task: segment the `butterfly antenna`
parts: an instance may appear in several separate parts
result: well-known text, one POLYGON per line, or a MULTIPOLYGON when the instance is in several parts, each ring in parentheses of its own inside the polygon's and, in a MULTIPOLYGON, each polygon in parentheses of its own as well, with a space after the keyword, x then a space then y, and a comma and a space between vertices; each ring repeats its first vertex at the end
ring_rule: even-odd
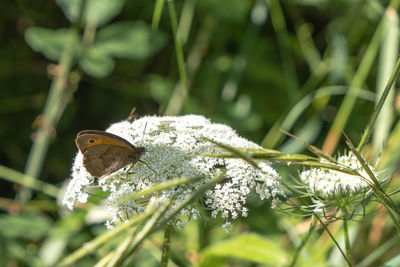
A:
POLYGON ((154 171, 158 176, 160 174, 154 170, 145 162, 141 160, 138 161, 140 162, 147 166, 150 170, 154 171))
POLYGON ((145 125, 142 136, 142 144, 143 142, 145 133, 147 126, 147 120, 145 124, 145 125))

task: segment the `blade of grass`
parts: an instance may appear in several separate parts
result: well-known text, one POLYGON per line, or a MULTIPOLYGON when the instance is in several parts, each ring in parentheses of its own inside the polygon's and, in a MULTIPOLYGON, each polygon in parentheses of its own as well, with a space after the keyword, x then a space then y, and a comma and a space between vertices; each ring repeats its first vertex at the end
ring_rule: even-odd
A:
POLYGON ((243 159, 256 168, 259 169, 257 162, 253 159, 263 159, 267 160, 271 163, 285 162, 288 165, 296 165, 316 167, 331 169, 337 171, 345 173, 362 177, 361 175, 347 166, 335 163, 323 162, 317 158, 313 158, 309 156, 300 154, 286 154, 282 153, 278 154, 269 150, 265 153, 259 152, 254 153, 252 152, 249 153, 244 150, 237 149, 221 143, 212 140, 207 138, 203 137, 204 139, 209 141, 227 150, 233 154, 207 154, 207 156, 214 157, 235 157, 243 159))
POLYGON ((381 201, 387 210, 390 217, 397 231, 400 233, 400 224, 399 220, 400 216, 400 212, 396 205, 393 201, 382 189, 378 181, 373 173, 369 167, 367 163, 359 153, 358 151, 350 141, 351 140, 347 139, 347 144, 371 179, 374 183, 368 183, 379 201, 381 201))
POLYGON ((163 9, 165 2, 165 0, 157 0, 155 5, 152 22, 152 27, 155 31, 156 30, 159 28, 159 24, 162 14, 163 9))
MULTIPOLYGON (((376 102, 379 101, 385 88, 386 83, 390 78, 392 71, 395 67, 399 49, 399 44, 398 40, 399 36, 399 29, 397 12, 392 9, 387 9, 387 16, 385 16, 384 29, 385 27, 382 47, 380 53, 378 69, 376 102)), ((373 150, 375 155, 380 154, 383 145, 388 137, 393 119, 394 110, 393 109, 393 105, 394 95, 393 86, 391 86, 390 92, 387 96, 387 98, 376 120, 376 127, 374 127, 373 142, 373 150)))
POLYGON ((296 140, 304 145, 308 150, 314 154, 331 162, 336 162, 336 160, 328 154, 325 153, 318 148, 312 145, 306 143, 299 138, 286 131, 282 129, 281 130, 282 132, 296 140))
POLYGON ((166 223, 172 218, 182 209, 187 205, 194 201, 196 199, 200 197, 206 191, 220 182, 224 179, 226 179, 225 174, 225 173, 222 174, 218 176, 217 176, 210 180, 205 184, 199 187, 191 196, 184 200, 180 202, 168 216, 163 218, 159 223, 158 229, 159 228, 163 227, 165 223, 166 223))
MULTIPOLYGON (((164 214, 173 202, 172 200, 167 200, 162 204, 146 222, 143 228, 139 231, 134 236, 133 240, 129 243, 125 242, 121 247, 119 251, 115 254, 113 259, 107 264, 108 267, 121 266, 124 261, 142 242, 152 231, 155 227, 159 220, 164 214)), ((130 237, 126 240, 130 241, 130 237)))
POLYGON ((398 75, 400 70, 400 56, 397 61, 396 66, 393 72, 379 101, 376 107, 373 112, 370 120, 365 130, 363 135, 357 148, 358 151, 362 151, 371 134, 373 126, 379 114, 380 110, 381 110, 388 95, 394 83, 394 82, 398 75))
POLYGON ((167 115, 174 115, 179 114, 186 98, 188 93, 188 83, 186 70, 183 50, 182 43, 178 29, 177 15, 175 9, 174 0, 168 0, 167 3, 171 21, 172 32, 174 37, 174 43, 175 47, 176 57, 180 79, 180 83, 176 86, 174 91, 166 108, 165 113, 167 115))
POLYGON ((121 233, 126 231, 134 225, 138 224, 146 219, 152 215, 155 211, 155 204, 151 204, 147 207, 147 211, 144 213, 134 217, 127 222, 122 224, 118 226, 114 229, 103 234, 95 238, 91 241, 87 243, 82 247, 77 250, 64 258, 57 266, 69 266, 85 256, 93 252, 97 248, 104 244, 108 241, 121 233))
POLYGON ((33 177, 19 172, 4 166, 0 165, 0 177, 8 181, 25 186, 26 188, 30 188, 38 191, 55 198, 58 196, 59 192, 59 188, 50 184, 41 181, 33 177))
POLYGON ((109 253, 104 257, 104 261, 102 258, 100 261, 102 265, 100 266, 105 266, 109 265, 112 261, 116 259, 121 258, 126 251, 129 247, 131 243, 135 237, 136 232, 135 230, 137 229, 132 229, 130 233, 128 233, 125 239, 120 243, 119 244, 117 248, 109 253))
POLYGON ((283 64, 282 69, 284 73, 286 86, 289 93, 289 99, 293 104, 298 97, 299 93, 298 79, 296 72, 294 60, 291 52, 290 45, 290 40, 287 28, 280 1, 278 0, 266 0, 267 5, 269 6, 271 17, 272 25, 276 34, 279 45, 278 44, 279 49, 278 50, 283 64))
MULTIPOLYGON (((383 23, 384 18, 382 18, 372 38, 356 72, 349 86, 349 90, 344 99, 335 118, 327 137, 324 143, 322 150, 328 154, 332 154, 338 143, 340 138, 341 133, 347 123, 356 100, 355 95, 357 95, 360 87, 362 86, 373 64, 375 57, 380 46, 382 33, 383 29, 383 23)), ((399 0, 392 0, 389 5, 389 8, 395 8, 398 4, 399 0)))
MULTIPOLYGON (((305 112, 305 110, 318 100, 331 96, 337 95, 341 95, 345 94, 348 90, 348 86, 328 86, 319 88, 304 96, 292 106, 290 110, 289 109, 284 117, 276 122, 276 123, 271 129, 262 142, 262 146, 270 148, 275 147, 279 144, 281 139, 283 135, 279 130, 279 128, 288 131, 293 128, 294 124, 298 121, 299 117, 305 112)), ((357 96, 355 97, 362 99, 370 101, 374 101, 375 95, 371 92, 360 88, 357 96)))
MULTIPOLYGON (((203 194, 207 190, 224 179, 225 178, 224 174, 223 174, 213 178, 204 185, 200 186, 191 196, 186 199, 182 201, 165 217, 159 216, 157 214, 157 221, 156 218, 156 214, 152 217, 155 221, 147 222, 145 227, 142 230, 136 237, 130 246, 129 251, 126 255, 132 253, 137 247, 144 239, 144 238, 158 230, 163 227, 166 227, 168 222, 178 214, 180 210, 189 204, 203 194), (158 222, 158 217, 160 219, 158 222)), ((172 201, 168 201, 168 205, 164 207, 168 208, 172 201)), ((166 211, 164 210, 161 215, 166 211)), ((114 266, 113 264, 108 266, 114 266)))
POLYGON ((189 34, 193 19, 195 9, 196 5, 196 0, 185 0, 182 10, 178 28, 178 33, 180 37, 182 44, 186 44, 187 40, 188 40, 189 34))
POLYGON ((149 189, 136 192, 130 195, 125 196, 120 199, 119 202, 123 202, 137 199, 151 195, 157 192, 177 186, 189 183, 193 181, 201 179, 201 177, 183 177, 181 178, 177 178, 163 182, 153 186, 149 189))

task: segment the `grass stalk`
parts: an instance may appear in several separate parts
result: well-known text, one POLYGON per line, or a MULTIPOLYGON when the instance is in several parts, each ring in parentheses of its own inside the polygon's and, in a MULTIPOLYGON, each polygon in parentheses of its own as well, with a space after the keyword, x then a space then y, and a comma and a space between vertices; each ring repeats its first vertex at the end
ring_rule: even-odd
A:
MULTIPOLYGON (((346 125, 351 113, 355 103, 356 97, 355 97, 364 83, 370 70, 373 65, 374 60, 378 51, 382 40, 383 26, 383 21, 386 19, 383 17, 377 27, 372 39, 369 43, 368 47, 352 80, 350 84, 348 92, 343 101, 336 116, 326 139, 323 146, 322 150, 328 154, 332 154, 336 147, 340 139, 341 133, 346 125)), ((390 3, 388 8, 395 8, 399 5, 399 0, 392 0, 390 3)))
POLYGON ((146 222, 142 229, 131 237, 135 237, 131 240, 131 238, 125 239, 130 243, 126 242, 121 246, 121 250, 115 254, 114 258, 107 264, 108 267, 121 266, 124 261, 143 241, 152 231, 156 226, 160 218, 162 218, 165 213, 170 206, 173 200, 168 200, 162 204, 146 222))
POLYGON ((134 217, 127 222, 118 226, 114 230, 108 231, 89 242, 84 246, 80 248, 74 252, 64 258, 57 266, 69 266, 85 256, 91 253, 96 249, 104 244, 121 233, 125 232, 133 226, 138 224, 146 219, 151 216, 154 212, 154 205, 152 205, 147 207, 147 211, 140 215, 134 217))
MULTIPOLYGON (((26 164, 25 171, 26 175, 35 179, 38 177, 43 165, 51 136, 57 124, 60 117, 60 110, 62 110, 64 106, 64 97, 68 83, 68 76, 73 65, 73 61, 75 56, 75 50, 78 40, 78 35, 75 29, 71 28, 69 33, 69 37, 59 62, 59 70, 51 85, 50 90, 44 109, 43 113, 41 116, 41 122, 33 140, 33 144, 26 164)), ((31 190, 25 187, 18 195, 19 200, 26 201, 31 197, 31 190)))
POLYGON ((165 2, 165 0, 157 0, 155 5, 154 14, 153 12, 152 27, 155 31, 156 30, 159 28, 159 24, 162 14, 163 9, 165 2))
POLYGON ((182 43, 178 29, 178 23, 176 11, 175 6, 173 0, 169 0, 167 3, 171 21, 172 33, 173 31, 175 49, 179 75, 180 79, 180 83, 176 85, 175 89, 166 108, 165 113, 167 115, 174 115, 179 114, 182 108, 188 93, 188 82, 185 64, 183 48, 182 43))
POLYGON ((290 40, 287 28, 280 1, 278 0, 266 0, 270 10, 271 18, 272 25, 277 36, 277 40, 279 44, 279 53, 282 59, 282 67, 285 77, 285 81, 289 95, 289 99, 292 104, 298 97, 299 93, 298 78, 297 78, 294 60, 290 49, 289 48, 290 44, 290 40))
MULTIPOLYGON (((378 103, 384 91, 386 83, 390 78, 392 71, 395 67, 399 49, 399 41, 398 43, 399 34, 398 17, 396 11, 392 9, 388 9, 386 19, 384 22, 384 31, 383 42, 379 58, 378 73, 376 93, 376 103, 378 103)), ((394 110, 393 109, 394 92, 392 86, 385 102, 376 121, 376 127, 374 127, 373 142, 373 154, 377 155, 381 153, 381 150, 389 134, 393 119, 394 110)))
POLYGON ((381 109, 382 109, 387 97, 388 96, 393 85, 395 80, 399 74, 400 68, 400 57, 399 57, 396 64, 395 68, 385 88, 384 92, 383 92, 377 105, 373 112, 369 122, 364 132, 359 144, 357 148, 358 151, 362 151, 371 134, 372 130, 372 129, 381 109))
POLYGON ((10 168, 0 165, 0 177, 1 177, 6 180, 14 183, 22 185, 26 188, 30 188, 31 189, 36 190, 54 198, 58 196, 59 192, 59 188, 50 184, 46 183, 34 178, 34 177, 21 173, 10 168))

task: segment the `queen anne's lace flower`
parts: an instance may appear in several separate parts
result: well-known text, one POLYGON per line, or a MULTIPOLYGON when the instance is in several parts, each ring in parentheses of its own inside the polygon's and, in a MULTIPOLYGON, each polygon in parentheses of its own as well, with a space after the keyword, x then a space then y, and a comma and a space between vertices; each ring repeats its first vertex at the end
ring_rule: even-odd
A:
MULTIPOLYGON (((137 212, 142 213, 145 209, 133 201, 120 202, 119 199, 136 191, 147 189, 158 183, 177 177, 205 177, 191 184, 162 191, 152 198, 161 204, 171 197, 175 198, 175 205, 190 196, 194 190, 212 178, 222 173, 223 168, 227 170, 226 175, 229 179, 207 191, 203 202, 211 211, 212 217, 220 216, 226 220, 225 228, 229 228, 229 220, 247 215, 248 210, 245 206, 247 196, 253 190, 259 194, 262 199, 269 199, 274 207, 278 201, 277 196, 283 193, 280 186, 280 177, 274 169, 264 162, 259 164, 262 172, 241 159, 208 157, 204 154, 217 153, 222 151, 219 147, 205 140, 204 137, 238 148, 260 148, 256 144, 238 136, 230 127, 220 124, 214 124, 204 117, 195 115, 189 115, 178 117, 143 117, 132 122, 124 121, 111 125, 107 131, 122 137, 136 146, 145 146, 147 151, 141 158, 150 168, 139 162, 134 165, 128 174, 127 170, 130 166, 125 167, 98 181, 104 191, 111 192, 106 201, 111 219, 105 225, 111 225, 137 212)), ((72 210, 76 202, 85 203, 88 197, 87 187, 95 181, 82 165, 82 154, 78 152, 72 170, 72 178, 62 203, 72 210)), ((176 226, 185 226, 185 218, 199 218, 199 211, 191 206, 181 210, 175 221, 176 226)))
MULTIPOLYGON (((322 168, 315 168, 304 170, 300 175, 301 179, 313 195, 327 199, 332 199, 332 200, 355 196, 366 191, 370 188, 366 181, 367 180, 371 181, 367 173, 364 169, 361 164, 353 153, 349 152, 348 154, 340 156, 337 160, 337 162, 357 172, 360 175, 351 175, 343 172, 322 168)), ((377 173, 373 167, 369 166, 376 177, 377 173)))

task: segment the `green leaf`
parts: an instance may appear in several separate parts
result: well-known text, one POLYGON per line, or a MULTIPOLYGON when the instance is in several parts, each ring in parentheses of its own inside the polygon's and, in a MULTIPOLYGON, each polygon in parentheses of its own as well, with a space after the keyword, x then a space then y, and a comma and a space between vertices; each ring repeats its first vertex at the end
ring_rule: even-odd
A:
POLYGON ((203 260, 201 264, 203 266, 212 266, 207 264, 209 264, 221 257, 228 258, 235 258, 258 263, 280 265, 287 263, 288 256, 287 252, 278 247, 274 241, 258 235, 250 233, 246 233, 232 238, 228 240, 217 243, 207 248, 203 252, 203 260))
POLYGON ((94 47, 93 47, 88 50, 80 61, 79 64, 83 71, 88 74, 95 77, 100 78, 104 77, 111 73, 114 68, 115 64, 115 60, 94 47))
POLYGON ((53 227, 49 230, 46 238, 43 242, 39 250, 38 254, 43 263, 47 266, 54 266, 57 261, 62 257, 64 251, 68 244, 72 240, 76 241, 85 236, 81 234, 78 239, 76 236, 84 225, 84 219, 87 213, 87 212, 82 210, 70 213, 61 220, 58 220, 53 227))
POLYGON ((82 2, 81 1, 83 0, 56 0, 57 5, 61 8, 68 20, 75 23, 79 16, 79 11, 81 7, 82 2))
POLYGON ((98 26, 104 25, 110 21, 120 13, 123 6, 126 0, 89 0, 86 5, 84 16, 84 19, 86 23, 94 24, 98 26))
POLYGON ((25 39, 29 46, 34 50, 43 54, 47 58, 56 62, 60 57, 69 37, 70 30, 66 29, 62 29, 54 30, 38 27, 29 27, 25 32, 25 39))
POLYGON ((142 59, 150 56, 160 49, 164 44, 166 39, 164 34, 158 31, 154 31, 147 25, 143 23, 125 22, 118 22, 105 27, 98 32, 94 46, 105 54, 111 55, 115 57, 135 59, 142 59))
MULTIPOLYGON (((86 23, 95 24, 96 26, 100 26, 106 24, 119 14, 126 0, 86 0, 84 8, 83 17, 83 21, 86 23)), ((82 4, 82 0, 56 0, 56 2, 60 7, 63 11, 66 17, 72 22, 76 22, 79 17, 79 11, 82 4)))
POLYGON ((21 215, 9 216, 5 215, 0 217, 0 231, 2 236, 13 238, 21 238, 25 239, 38 240, 46 235, 51 226, 49 220, 43 216, 30 214, 19 214, 21 215))
POLYGON ((246 1, 238 0, 221 0, 217 1, 213 0, 204 0, 199 3, 204 6, 208 9, 218 18, 226 21, 233 22, 241 22, 245 20, 248 15, 250 7, 250 2, 246 1))

